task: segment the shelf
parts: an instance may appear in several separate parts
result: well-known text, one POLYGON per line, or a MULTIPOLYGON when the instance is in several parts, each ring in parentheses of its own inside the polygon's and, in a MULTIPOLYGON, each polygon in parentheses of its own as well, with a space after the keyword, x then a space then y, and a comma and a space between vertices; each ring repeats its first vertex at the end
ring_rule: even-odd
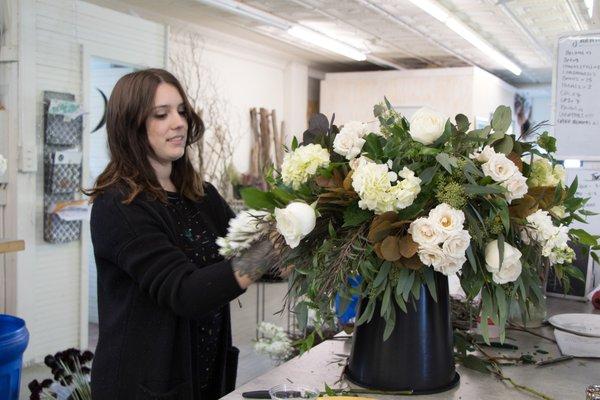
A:
POLYGON ((25 241, 23 240, 0 239, 0 254, 12 252, 16 252, 21 251, 25 249, 25 241))

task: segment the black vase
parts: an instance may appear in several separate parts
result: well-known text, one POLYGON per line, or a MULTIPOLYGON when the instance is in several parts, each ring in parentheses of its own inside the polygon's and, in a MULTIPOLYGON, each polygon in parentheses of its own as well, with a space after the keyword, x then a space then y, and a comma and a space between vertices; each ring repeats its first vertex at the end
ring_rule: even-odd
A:
MULTIPOLYGON (((425 284, 421 284, 419 300, 413 304, 408 303, 406 313, 394 303, 396 310, 396 324, 389 338, 384 342, 383 337, 385 322, 379 312, 381 304, 377 304, 371 320, 355 328, 352 349, 345 375, 349 381, 363 387, 380 390, 399 391, 412 390, 414 394, 424 394, 441 392, 453 388, 459 382, 459 376, 455 370, 453 354, 453 335, 450 317, 450 309, 447 277, 436 272, 435 277, 437 296, 437 303, 433 298, 425 284)), ((367 301, 363 299, 360 308, 366 307, 367 301)))

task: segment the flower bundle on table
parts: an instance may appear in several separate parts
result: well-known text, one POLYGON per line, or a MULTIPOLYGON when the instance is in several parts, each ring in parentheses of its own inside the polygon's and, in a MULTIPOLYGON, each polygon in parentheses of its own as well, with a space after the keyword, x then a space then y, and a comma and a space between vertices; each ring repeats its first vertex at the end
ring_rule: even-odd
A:
MULTIPOLYGON (((403 310, 420 295, 420 285, 426 285, 433 296, 436 292, 434 274, 457 275, 469 300, 481 295, 481 319, 485 336, 488 318, 498 326, 504 326, 510 301, 518 301, 523 309, 541 299, 541 279, 549 267, 567 284, 569 276, 579 276, 572 264, 574 258, 573 243, 598 250, 597 238, 580 229, 569 228, 574 221, 584 221, 586 200, 576 196, 577 181, 566 187, 564 170, 553 157, 556 141, 545 132, 529 143, 506 132, 512 121, 510 107, 497 107, 489 126, 471 130, 467 117, 460 113, 451 121, 435 111, 425 108, 416 112, 410 122, 395 111, 387 100, 373 108, 377 124, 349 121, 340 129, 320 114, 313 118, 300 144, 295 137, 285 156, 281 171, 268 175, 269 190, 247 189, 241 194, 249 208, 262 211, 261 220, 268 222, 265 229, 276 229, 286 244, 280 255, 280 266, 294 265, 290 280, 290 298, 300 298, 295 310, 302 325, 310 308, 315 310, 320 321, 329 320, 336 292, 346 298, 359 293, 365 302, 356 324, 371 320, 377 303, 387 324, 383 337, 388 337, 394 326, 394 304, 403 310), (351 288, 347 278, 361 275, 361 286, 351 288)), ((236 240, 234 219, 228 237, 221 240, 224 253, 231 254, 229 248, 246 249, 253 240, 236 240)))

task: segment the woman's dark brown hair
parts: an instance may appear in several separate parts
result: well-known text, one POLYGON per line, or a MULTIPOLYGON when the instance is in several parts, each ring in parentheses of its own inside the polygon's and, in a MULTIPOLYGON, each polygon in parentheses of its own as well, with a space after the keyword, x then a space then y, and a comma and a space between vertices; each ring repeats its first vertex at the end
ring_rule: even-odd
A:
MULTIPOLYGON (((104 170, 98 177, 93 188, 83 191, 92 200, 109 188, 116 187, 125 193, 124 203, 128 204, 138 195, 143 192, 148 193, 153 198, 166 202, 166 194, 157 179, 148 157, 155 155, 149 143, 146 128, 146 122, 152 112, 155 93, 160 83, 171 84, 177 89, 183 100, 188 127, 187 138, 187 146, 203 138, 204 124, 200 118, 194 111, 179 81, 170 72, 160 69, 148 69, 126 74, 116 84, 108 102, 106 126, 110 157, 110 161, 104 170)), ((171 179, 180 194, 197 201, 204 195, 202 176, 193 169, 186 146, 185 154, 173 163, 171 179)))

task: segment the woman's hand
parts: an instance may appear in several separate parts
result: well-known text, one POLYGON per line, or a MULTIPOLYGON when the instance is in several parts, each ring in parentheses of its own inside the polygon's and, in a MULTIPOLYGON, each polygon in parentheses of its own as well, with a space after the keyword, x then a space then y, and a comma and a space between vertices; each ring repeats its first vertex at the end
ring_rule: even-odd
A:
POLYGON ((232 267, 236 278, 241 288, 245 289, 260 278, 271 266, 277 252, 274 245, 270 239, 265 239, 255 244, 241 255, 232 259, 232 267))

